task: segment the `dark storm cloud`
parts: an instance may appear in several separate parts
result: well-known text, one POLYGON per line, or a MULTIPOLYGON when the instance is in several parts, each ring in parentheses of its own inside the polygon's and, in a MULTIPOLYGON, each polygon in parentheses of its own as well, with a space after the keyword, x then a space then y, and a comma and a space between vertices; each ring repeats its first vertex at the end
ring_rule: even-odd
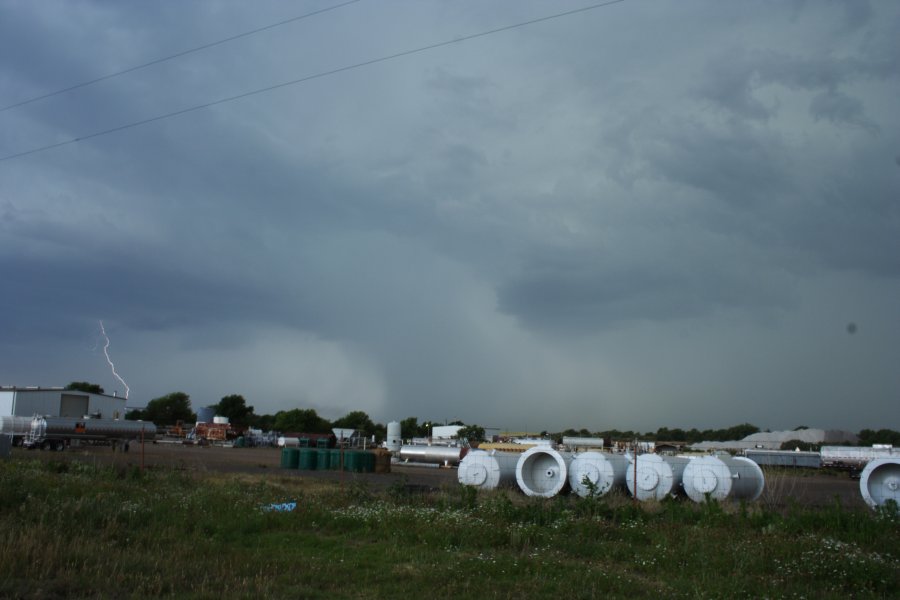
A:
MULTIPOLYGON (((708 4, 663 8, 629 3, 391 61, 0 163, 0 271, 15 293, 3 296, 2 381, 21 384, 107 377, 105 362, 84 349, 103 317, 109 331, 143 401, 181 387, 206 404, 236 390, 265 412, 310 405, 332 418, 358 408, 383 421, 410 415, 544 429, 585 423, 592 427, 722 426, 750 420, 765 426, 795 425, 813 405, 827 427, 844 425, 847 389, 865 397, 866 414, 882 415, 899 390, 887 357, 896 356, 898 220, 896 155, 897 11, 890 4, 708 4), (860 323, 848 349, 845 325, 860 323)), ((0 154, 16 153, 361 61, 547 14, 547 3, 364 3, 0 114, 0 154)), ((278 3, 125 4, 87 2, 7 4, 0 22, 0 105, 293 16, 300 11, 278 3)))

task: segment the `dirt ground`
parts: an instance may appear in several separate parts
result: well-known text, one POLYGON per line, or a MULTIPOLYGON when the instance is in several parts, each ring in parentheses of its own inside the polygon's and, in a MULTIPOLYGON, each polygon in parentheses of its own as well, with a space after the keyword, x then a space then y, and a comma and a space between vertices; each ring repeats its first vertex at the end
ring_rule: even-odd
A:
MULTIPOLYGON (((142 445, 132 444, 129 452, 113 451, 108 447, 98 446, 67 449, 61 452, 13 449, 12 458, 37 458, 43 460, 81 461, 99 465, 108 465, 122 467, 166 467, 196 472, 241 473, 310 479, 360 483, 374 488, 385 489, 394 486, 403 486, 413 491, 425 492, 458 485, 456 469, 393 464, 390 473, 384 474, 284 469, 280 467, 281 450, 276 448, 231 448, 212 446, 206 447, 159 443, 142 445)), ((760 500, 767 505, 782 507, 793 501, 801 505, 825 506, 838 501, 846 508, 865 508, 857 479, 852 479, 845 474, 822 473, 794 475, 784 470, 766 471, 766 488, 760 500)))

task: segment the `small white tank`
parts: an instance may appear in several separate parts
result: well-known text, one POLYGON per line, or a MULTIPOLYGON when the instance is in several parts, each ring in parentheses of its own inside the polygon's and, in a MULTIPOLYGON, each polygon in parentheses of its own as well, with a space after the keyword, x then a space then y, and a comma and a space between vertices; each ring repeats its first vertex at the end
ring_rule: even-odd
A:
POLYGON ((878 458, 867 463, 860 476, 860 490, 864 500, 872 509, 883 505, 891 499, 900 504, 900 458, 878 458))
POLYGON ((555 496, 564 490, 568 483, 568 466, 572 459, 572 454, 559 452, 547 446, 535 446, 520 455, 516 467, 516 480, 521 490, 527 495, 547 498, 555 496))
POLYGON ((590 451, 574 455, 569 467, 569 484, 574 492, 582 497, 588 497, 591 492, 590 486, 584 484, 585 478, 595 486, 596 493, 601 496, 606 494, 614 487, 624 487, 626 480, 626 472, 630 463, 624 455, 590 451))
POLYGON ((387 425, 386 449, 394 453, 399 453, 402 447, 401 424, 395 421, 391 421, 387 425))
POLYGON ((707 496, 711 499, 719 500, 734 499, 744 499, 755 500, 761 495, 764 488, 764 474, 758 465, 752 460, 742 457, 731 457, 726 455, 710 456, 693 458, 685 468, 683 474, 683 487, 686 494, 695 502, 704 502, 707 496))
POLYGON ((631 461, 626 472, 626 484, 630 493, 641 501, 654 500, 661 500, 669 495, 678 493, 682 486, 682 474, 690 459, 682 457, 665 457, 655 454, 642 454, 637 457, 637 466, 631 461))
POLYGON ((458 473, 458 480, 461 484, 475 487, 486 490, 495 489, 503 485, 509 485, 516 481, 516 468, 520 454, 518 453, 473 450, 468 453, 459 464, 458 473))
POLYGON ((229 424, 229 418, 225 416, 214 416, 213 419, 213 423, 216 424, 229 424))

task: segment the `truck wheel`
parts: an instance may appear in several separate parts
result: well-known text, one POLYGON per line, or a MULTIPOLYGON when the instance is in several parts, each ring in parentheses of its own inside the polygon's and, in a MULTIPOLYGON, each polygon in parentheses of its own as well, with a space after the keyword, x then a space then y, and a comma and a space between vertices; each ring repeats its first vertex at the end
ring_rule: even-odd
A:
POLYGON ((40 448, 42 451, 49 450, 52 448, 52 444, 50 440, 45 440, 40 444, 40 448))
POLYGON ((53 450, 56 451, 60 452, 64 450, 65 448, 65 442, 62 440, 58 440, 53 443, 53 450))

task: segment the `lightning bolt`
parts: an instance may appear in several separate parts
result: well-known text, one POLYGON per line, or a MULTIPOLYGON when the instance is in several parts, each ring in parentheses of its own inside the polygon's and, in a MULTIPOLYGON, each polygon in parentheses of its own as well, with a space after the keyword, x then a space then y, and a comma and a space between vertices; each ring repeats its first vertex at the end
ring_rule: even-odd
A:
POLYGON ((102 335, 105 339, 105 344, 103 348, 105 356, 114 376, 122 383, 125 388, 125 397, 127 400, 129 393, 129 387, 122 377, 117 373, 114 364, 110 358, 108 351, 108 347, 110 346, 110 341, 108 335, 106 334, 102 319, 99 322, 102 335))

